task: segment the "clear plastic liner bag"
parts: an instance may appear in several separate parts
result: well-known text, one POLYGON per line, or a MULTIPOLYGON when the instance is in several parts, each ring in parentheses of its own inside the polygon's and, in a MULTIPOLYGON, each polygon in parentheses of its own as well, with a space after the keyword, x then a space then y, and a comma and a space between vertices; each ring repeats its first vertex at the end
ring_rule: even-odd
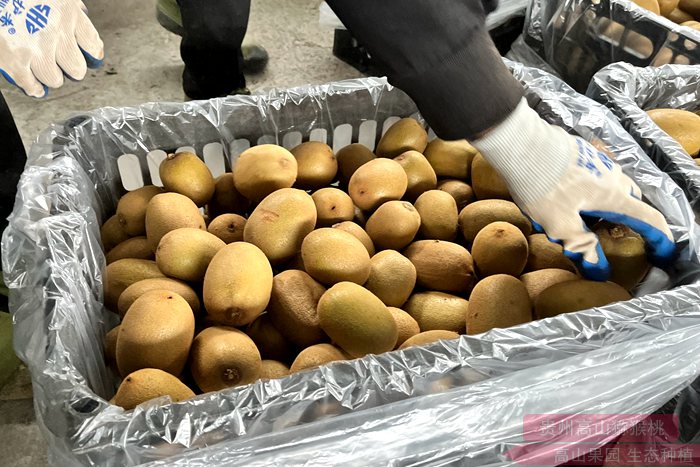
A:
MULTIPOLYGON (((3 267, 10 290, 10 305, 15 323, 15 349, 32 373, 37 420, 49 445, 50 461, 60 465, 92 464, 121 466, 148 463, 194 465, 377 465, 458 464, 463 465, 512 465, 524 455, 546 457, 552 445, 529 442, 532 428, 522 421, 527 414, 579 414, 652 413, 693 382, 700 372, 696 353, 700 342, 700 234, 684 192, 658 169, 604 107, 578 94, 548 74, 508 61, 509 68, 525 86, 529 103, 546 119, 593 142, 607 144, 629 175, 641 186, 645 199, 666 215, 680 249, 675 267, 651 274, 661 280, 648 280, 630 301, 425 346, 333 364, 283 378, 204 395, 174 405, 157 399, 128 412, 107 403, 117 384, 105 367, 101 340, 118 319, 102 306, 102 272, 105 262, 99 239, 99 226, 113 211, 123 189, 116 159, 127 153, 140 161, 143 178, 148 179, 147 153, 157 147, 166 150, 192 144, 199 154, 205 144, 218 141, 232 160, 243 142, 288 142, 308 139, 311 134, 336 148, 359 139, 373 148, 383 127, 398 117, 415 115, 416 107, 406 95, 381 79, 371 78, 200 102, 149 104, 134 108, 102 108, 54 125, 42 133, 31 149, 10 224, 3 236, 3 267), (674 289, 642 295, 662 285, 674 289)), ((683 392, 677 403, 677 413, 692 413, 696 403, 683 392)), ((618 436, 613 432, 584 447, 591 449, 618 436)), ((684 424, 693 429, 692 417, 684 424)))
POLYGON ((623 125, 661 170, 669 174, 684 191, 696 213, 700 211, 700 169, 679 143, 658 127, 647 114, 646 110, 661 108, 673 108, 694 111, 700 110, 700 65, 667 65, 655 68, 641 68, 622 63, 609 65, 596 73, 588 88, 587 95, 611 109, 623 125))

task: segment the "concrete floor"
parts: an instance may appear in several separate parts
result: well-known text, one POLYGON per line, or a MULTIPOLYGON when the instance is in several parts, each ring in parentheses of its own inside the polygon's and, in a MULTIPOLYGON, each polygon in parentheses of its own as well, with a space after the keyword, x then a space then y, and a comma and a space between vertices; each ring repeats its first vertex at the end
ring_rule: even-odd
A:
MULTIPOLYGON (((105 43, 106 56, 104 67, 91 71, 83 82, 68 82, 60 89, 51 91, 47 98, 40 100, 31 99, 3 81, 0 87, 14 115, 26 146, 30 145, 38 133, 52 122, 62 120, 74 113, 106 106, 122 107, 152 101, 182 101, 184 97, 181 86, 182 63, 179 56, 179 38, 162 29, 155 20, 155 0, 85 0, 91 16, 105 43)), ((332 56, 333 31, 318 24, 320 0, 253 0, 247 40, 265 45, 270 55, 270 64, 263 74, 248 77, 248 86, 253 91, 263 88, 314 84, 360 76, 359 72, 332 56)), ((46 445, 34 420, 30 378, 26 369, 22 367, 0 392, 0 464, 7 466, 46 466, 46 445)))

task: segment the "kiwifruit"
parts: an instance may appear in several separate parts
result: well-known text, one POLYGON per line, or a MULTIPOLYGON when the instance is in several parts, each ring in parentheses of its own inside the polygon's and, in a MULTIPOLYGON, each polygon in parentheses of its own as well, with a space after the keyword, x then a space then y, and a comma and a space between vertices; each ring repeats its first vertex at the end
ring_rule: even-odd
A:
POLYGON ((555 316, 559 314, 573 312, 595 307, 601 307, 615 302, 627 300, 631 298, 630 294, 619 285, 611 282, 601 282, 585 280, 573 280, 554 284, 541 292, 535 301, 535 318, 540 319, 555 316))
POLYGON ((153 197, 149 203, 146 212, 146 235, 151 249, 155 252, 162 237, 167 233, 175 229, 187 227, 206 230, 206 227, 204 219, 195 203, 189 198, 183 195, 176 193, 162 193, 153 197))
POLYGON ((106 255, 106 264, 109 264, 120 259, 128 258, 143 259, 154 259, 154 254, 145 236, 131 237, 120 243, 110 250, 106 255))
POLYGON ((437 189, 445 192, 451 195, 455 200, 459 211, 460 211, 469 204, 475 201, 475 196, 472 187, 464 181, 458 180, 444 180, 438 183, 437 189))
POLYGON ((694 0, 680 0, 677 6, 682 11, 686 12, 696 18, 700 17, 700 3, 694 0))
POLYGON ((269 313, 264 313, 247 326, 245 333, 252 339, 259 351, 262 358, 283 361, 285 362, 292 361, 296 355, 297 351, 294 347, 276 327, 272 323, 270 319, 269 313))
POLYGON ((159 369, 145 368, 136 371, 126 376, 120 385, 112 401, 116 405, 121 407, 126 410, 131 410, 140 404, 159 397, 167 396, 174 402, 178 402, 186 400, 195 396, 194 392, 176 377, 159 369))
POLYGON ((230 213, 228 214, 222 214, 213 219, 209 224, 207 228, 207 231, 219 238, 227 244, 239 241, 243 241, 243 233, 246 222, 246 218, 237 214, 230 213))
POLYGON ((190 367, 192 375, 197 385, 204 392, 216 391, 231 387, 252 383, 259 378, 262 366, 260 354, 253 340, 244 333, 232 327, 222 326, 213 326, 205 329, 198 334, 193 341, 190 359, 190 367))
POLYGON ((217 177, 215 181, 215 191, 207 207, 207 213, 211 219, 223 214, 227 214, 231 213, 235 214, 244 215, 249 207, 249 200, 244 197, 236 188, 234 182, 233 173, 228 172, 217 177))
POLYGON ((498 199, 511 200, 511 196, 509 190, 505 181, 495 169, 486 161, 479 152, 473 159, 471 170, 471 184, 477 199, 483 200, 486 199, 498 199))
POLYGON ((293 155, 283 147, 271 144, 264 144, 249 148, 241 153, 233 168, 233 174, 235 186, 238 191, 251 201, 258 202, 274 191, 283 188, 290 188, 294 183, 297 177, 298 164, 293 155))
POLYGON ((483 333, 495 328, 505 328, 532 321, 532 308, 526 288, 519 280, 512 276, 504 274, 498 274, 484 278, 476 284, 469 298, 466 327, 467 334, 472 335, 483 333))
POLYGON ((292 342, 301 348, 326 341, 327 337, 320 326, 317 310, 317 305, 320 298, 326 290, 323 286, 304 271, 296 270, 286 270, 274 276, 272 291, 267 313, 272 323, 292 342))
POLYGON ((521 281, 525 286, 531 301, 534 305, 536 299, 542 291, 557 283, 567 281, 580 279, 581 278, 571 271, 560 269, 551 268, 549 269, 541 269, 523 274, 520 278, 521 281))
POLYGON ((105 268, 103 280, 104 294, 104 303, 107 308, 116 312, 119 297, 125 289, 134 283, 145 279, 154 278, 165 278, 164 274, 159 270, 155 261, 139 259, 125 258, 116 261, 110 264, 105 268))
POLYGON ((423 154, 412 150, 405 152, 394 158, 403 168, 406 173, 408 181, 404 198, 408 200, 413 201, 424 192, 430 190, 435 189, 437 185, 437 177, 432 167, 423 154))
POLYGON ((338 282, 347 281, 364 284, 369 276, 370 268, 370 260, 368 252, 362 243, 353 235, 342 230, 330 228, 322 228, 313 231, 304 238, 301 250, 302 258, 306 272, 321 283, 328 285, 332 285, 338 282))
POLYGON ((345 231, 351 234, 357 238, 364 245, 368 252, 371 257, 375 254, 375 248, 372 240, 363 228, 355 222, 346 221, 334 225, 331 227, 341 230, 345 231))
POLYGON ((370 353, 378 354, 394 349, 398 336, 398 330, 393 317, 381 300, 361 286, 351 282, 341 282, 328 289, 319 300, 318 307, 318 314, 321 327, 332 340, 336 344, 351 356, 360 357, 370 353))
POLYGON ((186 281, 195 282, 202 281, 211 260, 217 252, 226 245, 221 239, 204 230, 189 228, 179 228, 166 233, 162 238, 156 250, 156 262, 160 270, 167 276, 186 281))
POLYGON ((373 210, 382 204, 388 201, 401 199, 406 192, 408 184, 408 178, 402 166, 397 162, 391 159, 375 159, 366 163, 357 169, 349 180, 348 192, 355 205, 364 210, 373 210))
POLYGON ((419 123, 414 118, 403 118, 392 125, 381 138, 377 146, 376 151, 377 156, 392 158, 397 156, 409 150, 414 150, 422 153, 425 149, 428 143, 428 138, 427 133, 419 123))
POLYGON ((395 307, 386 307, 389 311, 394 319, 397 326, 398 334, 397 342, 395 346, 395 349, 400 347, 406 340, 420 333, 420 329, 418 323, 413 317, 403 310, 395 307))
POLYGON ((604 221, 597 224, 593 229, 598 238, 603 251, 610 265, 611 275, 609 280, 618 284, 628 290, 633 289, 646 275, 650 267, 646 253, 646 245, 644 239, 638 234, 625 225, 609 223, 604 221))
POLYGON ((678 7, 679 0, 658 0, 660 15, 667 17, 678 7))
POLYGON ((355 214, 353 220, 354 224, 355 223, 364 229, 368 217, 368 213, 355 206, 355 214))
POLYGON ((479 231, 474 240, 471 251, 479 276, 484 277, 496 274, 508 274, 516 277, 520 275, 528 259, 528 241, 518 227, 506 222, 499 222, 489 224, 479 231))
POLYGON ((660 12, 659 3, 655 0, 631 0, 636 4, 641 7, 659 16, 660 12))
POLYGON ((335 179, 338 169, 338 162, 335 157, 331 148, 325 143, 314 141, 307 141, 295 147, 290 151, 297 161, 298 172, 295 186, 305 190, 313 190, 321 188, 328 185, 335 179))
POLYGON ((404 251, 404 255, 412 262, 416 269, 417 275, 417 284, 431 290, 460 294, 466 293, 470 291, 475 281, 473 261, 471 254, 463 247, 455 243, 437 240, 422 240, 413 243, 404 251))
POLYGON ((130 237, 121 224, 117 215, 115 214, 105 221, 101 228, 101 239, 105 253, 108 252, 121 243, 129 239, 130 237))
POLYGON ((116 351, 117 341, 120 325, 117 325, 105 334, 104 341, 104 347, 105 361, 109 367, 117 369, 116 351))
POLYGON ((456 238, 458 226, 458 213, 456 201, 450 194, 440 190, 430 190, 420 195, 416 201, 414 207, 419 214, 421 219, 421 225, 419 229, 419 237, 426 239, 432 239, 452 241, 456 238))
POLYGON ((259 378, 263 380, 268 379, 276 379, 285 377, 290 374, 290 368, 282 362, 274 360, 262 360, 261 365, 261 369, 260 373, 259 378))
POLYGON ((371 267, 369 277, 364 285, 367 289, 380 299, 387 306, 399 307, 404 304, 412 292, 416 282, 416 269, 410 260, 395 250, 385 250, 376 254, 370 259, 371 267))
POLYGON ((457 296, 433 291, 415 293, 409 298, 404 307, 405 311, 417 321, 421 332, 433 330, 447 330, 462 334, 465 330, 468 301, 457 296))
POLYGON ((159 172, 164 188, 168 191, 179 193, 186 196, 191 199, 197 206, 202 207, 212 198, 215 190, 215 182, 210 170, 202 160, 194 154, 190 152, 179 152, 181 153, 169 154, 159 167, 159 172))
POLYGON ((123 317, 117 341, 116 356, 119 370, 123 377, 141 368, 157 368, 177 376, 181 373, 187 360, 194 333, 195 322, 193 313, 189 305, 180 295, 168 290, 151 290, 137 298, 123 317))
POLYGON ((350 358, 347 354, 337 347, 331 344, 323 343, 310 346, 300 352, 290 367, 290 374, 305 370, 314 368, 332 362, 346 360, 350 358))
MULTIPOLYGON (((681 109, 677 109, 664 108, 646 111, 649 116, 661 129, 678 142, 691 157, 695 157, 700 151, 700 116, 692 112, 681 109)), ((698 3, 698 11, 700 14, 700 3, 698 3)))
POLYGON ((186 300, 195 315, 199 313, 200 309, 200 302, 196 292, 187 284, 181 281, 169 278, 161 277, 163 278, 153 278, 141 280, 132 284, 123 291, 119 297, 118 302, 118 311, 121 317, 123 317, 135 300, 147 292, 154 290, 164 290, 171 291, 176 293, 186 300))
POLYGON ((311 196, 302 190, 291 188, 282 188, 270 194, 262 200, 249 217, 244 227, 244 240, 257 246, 263 251, 272 264, 278 264, 291 258, 300 251, 302 241, 314 228, 317 218, 316 207, 311 196))
POLYGON ((316 227, 329 227, 335 224, 346 221, 352 221, 355 214, 355 207, 352 200, 348 194, 338 188, 328 187, 319 190, 312 194, 312 198, 315 204, 317 214, 316 227))
POLYGON ((234 242, 219 250, 210 263, 204 278, 203 291, 203 299, 205 308, 209 317, 215 322, 235 326, 247 325, 263 312, 269 301, 271 292, 273 275, 271 265, 262 251, 254 245, 244 242, 234 242))
POLYGON ((437 176, 443 178, 449 178, 467 180, 470 175, 470 168, 474 157, 478 151, 465 140, 447 141, 437 138, 429 142, 424 152, 426 158, 433 168, 437 176))
POLYGON ((678 24, 688 21, 693 20, 693 16, 686 12, 678 8, 674 8, 667 16, 667 18, 674 22, 678 24))
POLYGON ((442 340, 449 340, 459 338, 459 334, 453 331, 441 330, 432 330, 419 333, 407 339, 403 344, 398 347, 400 350, 415 346, 421 346, 433 343, 442 340))
POLYGON ((512 202, 504 200, 493 199, 491 200, 481 200, 470 204, 463 209, 459 215, 459 222, 460 228, 464 237, 468 242, 472 242, 480 230, 490 223, 500 221, 507 222, 514 225, 520 229, 525 236, 530 235, 532 228, 530 221, 524 216, 516 204, 512 202))
POLYGON ((358 143, 353 143, 342 148, 337 152, 336 157, 338 165, 338 172, 340 181, 343 185, 347 185, 351 177, 358 168, 371 160, 376 158, 375 154, 362 144, 358 143))
POLYGON ((693 20, 689 20, 691 21, 688 21, 681 23, 681 26, 690 27, 688 28, 694 29, 700 31, 700 22, 693 20))
POLYGON ((525 270, 530 271, 553 268, 576 272, 577 270, 573 262, 565 256, 561 245, 550 241, 545 234, 532 234, 527 237, 528 249, 528 257, 525 270))
POLYGON ((372 240, 376 248, 381 249, 393 249, 400 250, 410 243, 416 235, 421 225, 421 220, 420 216, 412 204, 406 201, 388 201, 380 206, 369 218, 365 227, 367 233, 372 240))
POLYGON ((150 201, 154 196, 163 192, 162 188, 151 185, 148 185, 126 193, 118 202, 116 215, 125 232, 130 236, 137 236, 145 234, 145 217, 147 207, 150 201))

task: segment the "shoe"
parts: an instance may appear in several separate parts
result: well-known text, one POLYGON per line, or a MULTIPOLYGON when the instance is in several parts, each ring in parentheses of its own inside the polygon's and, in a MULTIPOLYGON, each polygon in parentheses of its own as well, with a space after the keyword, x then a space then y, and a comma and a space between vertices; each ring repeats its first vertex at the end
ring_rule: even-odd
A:
MULTIPOLYGON (((162 27, 172 33, 182 37, 184 33, 184 31, 180 9, 176 0, 158 0, 156 14, 157 20, 162 27)), ((243 56, 243 72, 253 74, 262 72, 265 68, 269 60, 269 56, 266 50, 261 46, 253 44, 243 44, 241 47, 241 52, 243 56)))

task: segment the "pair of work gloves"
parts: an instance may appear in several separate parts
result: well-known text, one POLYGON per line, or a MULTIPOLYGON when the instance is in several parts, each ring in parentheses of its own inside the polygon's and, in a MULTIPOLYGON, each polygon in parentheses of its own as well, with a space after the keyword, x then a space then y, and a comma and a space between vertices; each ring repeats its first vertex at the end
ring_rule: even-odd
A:
MULTIPOLYGON (((609 266, 595 235, 587 229, 582 216, 590 216, 628 225, 647 241, 651 262, 662 266, 673 258, 675 248, 671 232, 663 216, 653 208, 641 201, 641 190, 608 156, 585 141, 543 121, 523 99, 512 113, 502 122, 472 143, 506 180, 515 201, 532 221, 536 230, 545 232, 551 240, 562 244, 566 255, 579 264, 586 277, 603 281, 609 276, 609 266)), ((43 98, 49 89, 63 85, 64 75, 74 80, 84 79, 88 67, 100 66, 104 54, 102 41, 88 17, 85 5, 79 0, 0 0, 0 73, 30 96, 43 98)))

